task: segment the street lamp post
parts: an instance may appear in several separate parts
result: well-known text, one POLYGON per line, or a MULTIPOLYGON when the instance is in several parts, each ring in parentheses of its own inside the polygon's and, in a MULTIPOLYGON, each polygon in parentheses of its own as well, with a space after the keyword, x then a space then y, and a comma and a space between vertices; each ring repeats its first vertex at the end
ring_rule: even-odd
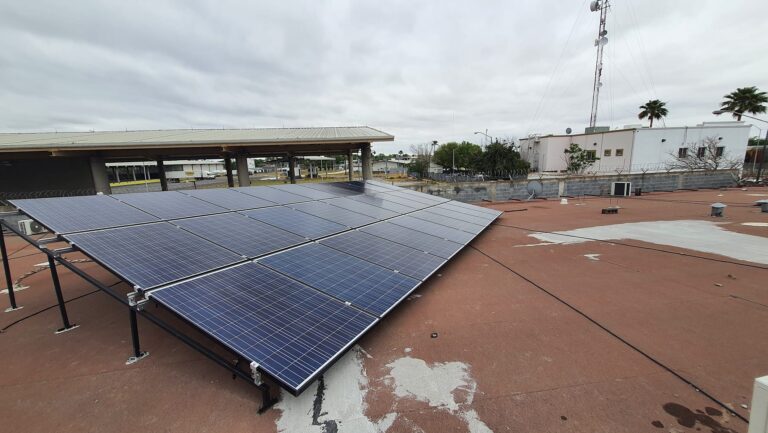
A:
POLYGON ((493 138, 487 134, 487 130, 488 131, 486 128, 485 133, 480 131, 478 131, 474 132, 475 135, 478 134, 484 135, 492 144, 493 142, 493 138))
MULTIPOLYGON (((755 182, 759 183, 761 176, 764 164, 766 157, 766 148, 768 144, 768 128, 766 134, 762 147, 762 156, 759 164, 755 182)), ((713 114, 718 115, 728 112, 762 122, 768 123, 766 120, 750 116, 743 113, 730 110, 721 109, 713 111, 713 114)))

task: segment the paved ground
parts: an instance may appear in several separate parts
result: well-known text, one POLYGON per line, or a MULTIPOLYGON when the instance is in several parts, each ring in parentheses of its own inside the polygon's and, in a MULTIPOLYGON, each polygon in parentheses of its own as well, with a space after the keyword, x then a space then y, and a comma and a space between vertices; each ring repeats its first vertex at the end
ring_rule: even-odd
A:
MULTIPOLYGON (((7 327, 0 337, 0 424, 5 432, 181 431, 248 432, 294 431, 485 432, 746 432, 748 425, 729 411, 747 417, 753 378, 768 374, 768 344, 764 343, 768 320, 767 264, 740 261, 727 256, 740 245, 722 245, 724 256, 670 246, 661 227, 657 243, 634 240, 549 244, 528 235, 533 231, 558 231, 623 223, 682 220, 710 221, 708 204, 717 201, 731 204, 713 229, 759 237, 740 238, 744 243, 768 241, 768 227, 743 223, 768 223, 768 216, 749 204, 768 195, 768 189, 662 193, 622 200, 619 215, 600 215, 601 208, 612 203, 607 199, 589 199, 561 205, 556 200, 489 205, 508 212, 393 313, 326 374, 322 387, 313 386, 298 398, 283 395, 278 408, 257 416, 259 397, 254 389, 148 322, 140 320, 142 344, 152 355, 131 367, 123 364, 131 349, 126 309, 102 293, 87 294, 93 289, 68 271, 60 270, 66 299, 86 295, 68 303, 70 317, 82 327, 61 335, 52 334, 61 325, 55 307, 8 326, 55 303, 47 271, 24 279, 30 288, 17 293, 22 310, 0 314, 0 327, 7 327), (729 410, 707 397, 705 393, 724 403, 729 410)), ((11 237, 12 271, 18 277, 44 258, 11 237)), ((117 279, 93 264, 82 266, 108 284, 117 279)))

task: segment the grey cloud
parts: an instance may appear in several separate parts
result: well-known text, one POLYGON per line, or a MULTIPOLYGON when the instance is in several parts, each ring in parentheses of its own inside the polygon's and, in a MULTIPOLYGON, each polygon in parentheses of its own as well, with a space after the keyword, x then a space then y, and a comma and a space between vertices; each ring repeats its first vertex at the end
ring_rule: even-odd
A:
MULTIPOLYGON (((439 1, 367 1, 363 0, 258 2, 232 0, 175 2, 4 2, 0 8, 0 131, 215 127, 269 127, 367 124, 395 134, 397 142, 377 145, 377 151, 407 150, 411 144, 436 140, 478 140, 473 131, 488 129, 493 136, 508 137, 584 128, 589 116, 597 16, 588 11, 586 1, 545 0, 537 2, 491 0, 479 2, 439 1)), ((668 125, 691 124, 716 119, 710 114, 724 94, 740 86, 755 85, 766 90, 762 16, 768 12, 767 3, 742 0, 726 3, 711 1, 614 0, 610 15, 599 123, 614 126, 637 123, 637 106, 653 97, 669 101, 668 125)))

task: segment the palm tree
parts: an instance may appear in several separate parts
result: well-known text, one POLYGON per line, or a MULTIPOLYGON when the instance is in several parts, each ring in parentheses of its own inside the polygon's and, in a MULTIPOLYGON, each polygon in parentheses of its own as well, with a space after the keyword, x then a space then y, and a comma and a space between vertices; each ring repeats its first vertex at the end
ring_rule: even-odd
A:
POLYGON ((665 107, 666 103, 657 99, 655 100, 651 100, 644 104, 639 107, 642 111, 638 114, 638 118, 641 119, 650 118, 650 126, 652 129, 654 119, 658 120, 663 118, 667 116, 668 112, 667 108, 665 107))
POLYGON ((766 112, 766 108, 765 104, 768 103, 768 95, 764 92, 759 91, 754 85, 750 87, 738 88, 733 92, 724 96, 724 100, 721 104, 721 108, 731 112, 736 119, 740 121, 743 113, 757 114, 766 112))

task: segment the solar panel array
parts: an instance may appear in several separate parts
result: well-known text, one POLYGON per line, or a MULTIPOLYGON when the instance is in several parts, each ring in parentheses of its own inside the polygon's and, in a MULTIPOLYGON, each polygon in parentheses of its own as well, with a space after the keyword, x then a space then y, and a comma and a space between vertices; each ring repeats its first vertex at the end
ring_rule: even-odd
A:
POLYGON ((377 182, 371 181, 113 195, 11 201, 14 205, 144 293, 247 360, 253 362, 293 394, 298 394, 359 338, 498 217, 499 212, 377 182))

